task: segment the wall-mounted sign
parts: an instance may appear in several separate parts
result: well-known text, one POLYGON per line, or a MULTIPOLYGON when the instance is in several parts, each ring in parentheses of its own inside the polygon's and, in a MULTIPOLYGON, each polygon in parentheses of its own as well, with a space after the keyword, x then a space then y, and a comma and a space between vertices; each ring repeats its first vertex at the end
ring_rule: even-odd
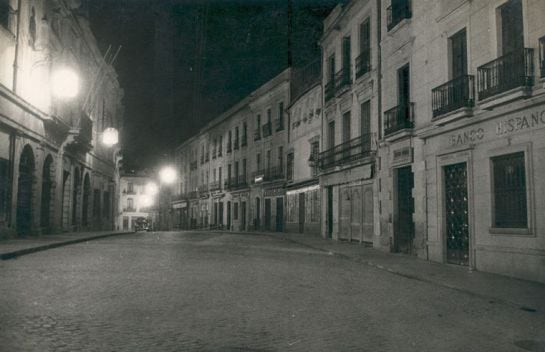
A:
POLYGON ((471 143, 474 143, 483 139, 485 135, 485 132, 483 128, 477 128, 468 130, 461 131, 450 136, 449 143, 451 147, 454 147, 471 143))
POLYGON ((411 163, 412 161, 413 155, 413 151, 412 147, 408 146, 393 150, 392 157, 392 166, 403 164, 411 163))
POLYGON ((254 179, 254 183, 258 183, 263 182, 264 176, 265 175, 258 175, 260 176, 256 176, 254 179))
POLYGON ((273 189, 268 189, 264 190, 264 197, 268 197, 281 196, 285 195, 285 189, 281 188, 275 188, 273 189))

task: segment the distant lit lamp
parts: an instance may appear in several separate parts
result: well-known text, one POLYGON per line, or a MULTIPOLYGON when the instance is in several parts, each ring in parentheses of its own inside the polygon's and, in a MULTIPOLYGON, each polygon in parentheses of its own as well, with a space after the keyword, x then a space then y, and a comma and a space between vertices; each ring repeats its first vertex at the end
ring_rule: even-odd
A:
POLYGON ((104 129, 102 136, 102 143, 107 146, 109 147, 115 145, 119 142, 119 137, 118 130, 115 128, 111 127, 104 129))
POLYGON ((62 68, 53 72, 51 79, 51 86, 53 95, 59 98, 74 98, 78 94, 79 90, 79 77, 72 69, 68 68, 62 68))
POLYGON ((176 171, 173 167, 169 166, 167 166, 160 170, 159 175, 161 182, 165 184, 170 184, 174 183, 177 177, 177 175, 176 171))
POLYGON ((153 182, 149 182, 145 187, 145 194, 149 196, 153 196, 157 194, 158 192, 158 188, 157 184, 153 182))

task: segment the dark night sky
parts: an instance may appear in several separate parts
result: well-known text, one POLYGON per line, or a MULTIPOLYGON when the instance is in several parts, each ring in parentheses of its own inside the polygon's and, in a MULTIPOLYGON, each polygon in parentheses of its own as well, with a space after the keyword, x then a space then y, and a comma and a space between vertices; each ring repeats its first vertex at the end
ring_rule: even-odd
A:
MULTIPOLYGON (((153 167, 165 153, 171 152, 174 147, 193 135, 210 120, 287 67, 288 8, 286 0, 103 0, 94 0, 89 2, 92 27, 103 53, 110 44, 115 48, 122 44, 122 49, 114 65, 119 75, 120 84, 125 91, 125 127, 121 140, 127 169, 153 167)), ((294 66, 298 67, 318 59, 320 51, 318 43, 322 30, 322 21, 339 0, 293 0, 293 22, 292 33, 294 66)))

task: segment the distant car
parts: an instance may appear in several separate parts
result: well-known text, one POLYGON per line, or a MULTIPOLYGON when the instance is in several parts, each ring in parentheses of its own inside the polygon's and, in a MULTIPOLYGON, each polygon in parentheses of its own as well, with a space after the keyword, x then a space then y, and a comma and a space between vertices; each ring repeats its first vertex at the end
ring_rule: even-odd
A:
POLYGON ((149 223, 147 219, 143 217, 140 217, 136 219, 135 224, 135 231, 150 231, 150 228, 149 223))

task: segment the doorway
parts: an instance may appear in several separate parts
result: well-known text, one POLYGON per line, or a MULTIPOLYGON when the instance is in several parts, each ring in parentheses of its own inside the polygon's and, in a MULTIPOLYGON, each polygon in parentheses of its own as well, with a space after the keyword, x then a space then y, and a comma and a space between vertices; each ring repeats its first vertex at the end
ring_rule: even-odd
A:
POLYGON ((413 220, 414 204, 414 200, 412 196, 412 190, 414 186, 414 177, 410 166, 396 169, 396 211, 394 227, 394 251, 409 254, 413 254, 414 224, 413 220))
POLYGON ((283 224, 284 220, 283 217, 284 211, 283 198, 281 197, 277 197, 276 200, 276 231, 279 232, 283 232, 283 224))
POLYGON ((227 203, 227 229, 230 230, 231 228, 231 203, 229 200, 227 203))
POLYGON ((241 230, 246 231, 246 203, 247 202, 243 201, 241 203, 241 230))
POLYGON ((467 163, 461 163, 450 165, 444 167, 445 209, 445 226, 447 262, 453 264, 469 266, 469 246, 470 236, 469 229, 468 206, 467 173, 467 163))
POLYGON ((305 193, 299 193, 299 233, 304 233, 305 213, 305 193))
POLYGON ((270 198, 266 198, 265 201, 265 229, 266 231, 270 231, 271 229, 271 218, 272 216, 271 211, 272 213, 271 204, 271 200, 270 198))
POLYGON ((260 224, 260 198, 258 197, 255 198, 256 206, 255 222, 254 226, 256 230, 259 230, 261 225, 260 224))
POLYGON ((333 232, 333 190, 332 186, 329 186, 325 189, 327 189, 327 234, 326 232, 327 238, 332 238, 333 232))
POLYGON ((30 146, 26 145, 23 149, 20 159, 18 183, 16 218, 16 227, 18 235, 26 235, 30 234, 32 223, 32 210, 33 188, 35 165, 35 161, 33 152, 30 146))

